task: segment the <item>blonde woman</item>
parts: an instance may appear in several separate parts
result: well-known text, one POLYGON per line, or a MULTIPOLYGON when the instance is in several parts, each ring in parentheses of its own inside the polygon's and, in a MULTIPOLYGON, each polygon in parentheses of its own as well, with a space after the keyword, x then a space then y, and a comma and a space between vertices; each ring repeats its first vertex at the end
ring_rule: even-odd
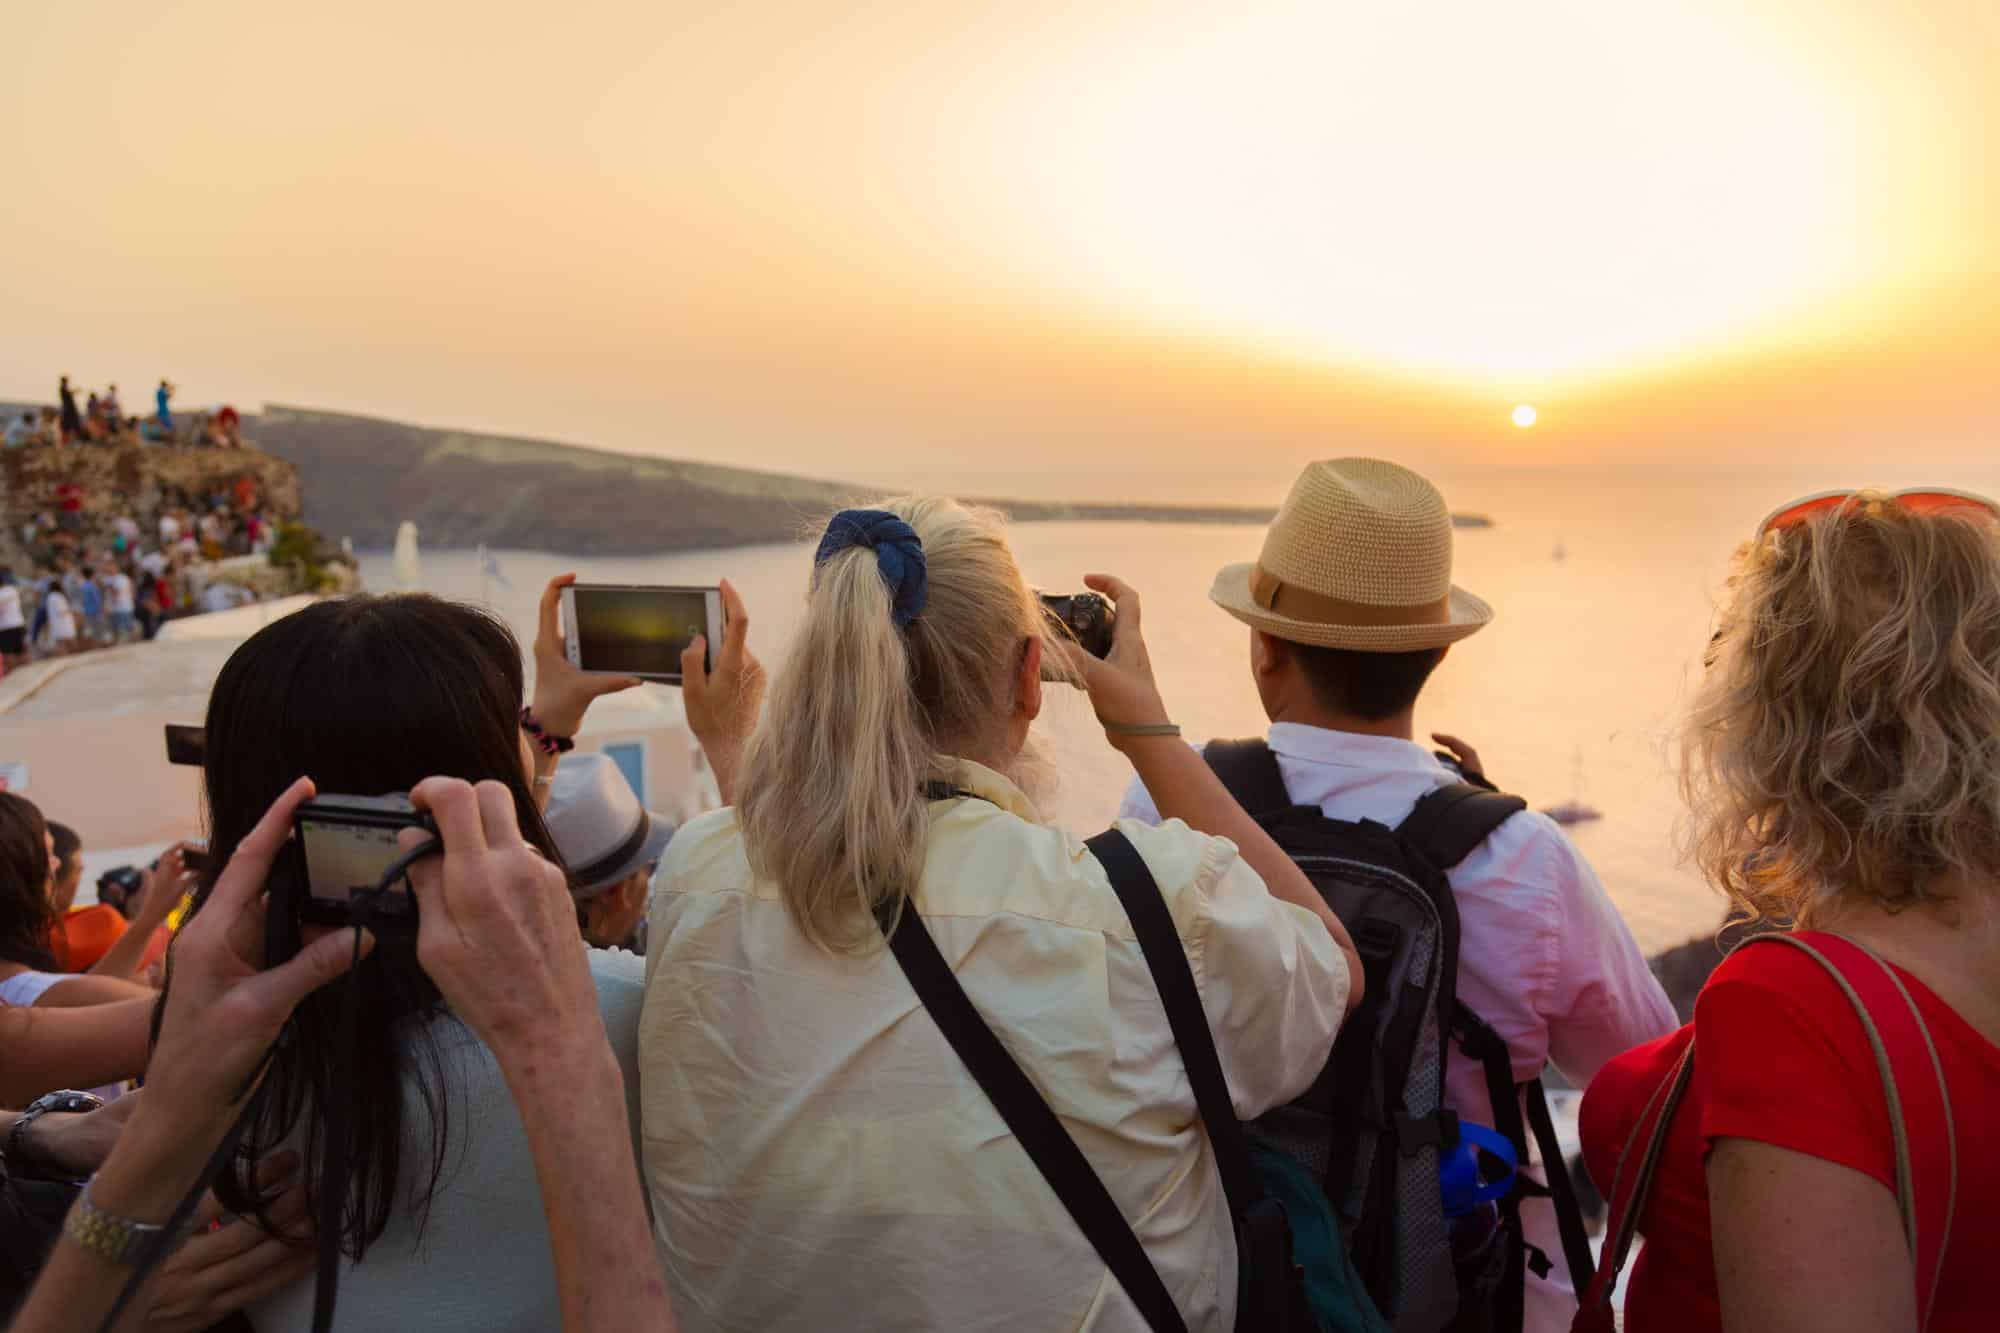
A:
MULTIPOLYGON (((1771 515, 1743 556, 1689 730, 1687 779, 1695 850, 1706 873, 1750 919, 1790 927, 1839 969, 1840 980, 1802 949, 1765 942, 1741 948, 1718 969, 1696 1004, 1692 1085, 1669 1124, 1661 1166, 1638 1222, 1646 1243, 1628 1289, 1625 1326, 1630 1332, 1937 1333, 1993 1327, 1991 1259, 2000 1229, 2000 1038, 2000 510, 1982 498, 1934 491, 1811 496, 1771 515), (1892 1077, 1884 1080, 1857 999, 1877 1028, 1892 1077), (1909 1146, 1899 1154, 1892 1124, 1891 1088, 1909 1146)), ((1612 1061, 1589 1089, 1581 1119, 1587 1159, 1600 1184, 1634 1168, 1625 1148, 1687 1046, 1687 1030, 1612 1061)))
POLYGON ((1237 1264, 1231 1220, 1158 991, 1106 875, 1077 839, 1044 823, 1016 780, 1048 675, 1080 678, 1109 736, 1162 799, 1165 827, 1124 826, 1162 890, 1191 964, 1237 1109, 1249 1117, 1301 1093, 1323 1065, 1362 975, 1347 935, 1299 871, 1239 808, 1174 730, 1150 676, 1137 593, 1108 577, 1089 581, 1117 602, 1116 643, 1104 662, 1059 643, 1018 569, 997 516, 940 498, 836 515, 817 554, 804 619, 746 750, 762 674, 745 652, 739 603, 712 679, 697 643, 687 658, 689 716, 737 805, 684 826, 657 874, 641 1040, 644 1164, 676 1306, 688 1330, 1097 1329, 1144 1330, 1141 1317, 921 1005, 884 942, 885 923, 915 911, 978 1010, 1050 1104, 1136 1233, 1190 1330, 1232 1328, 1237 1264))

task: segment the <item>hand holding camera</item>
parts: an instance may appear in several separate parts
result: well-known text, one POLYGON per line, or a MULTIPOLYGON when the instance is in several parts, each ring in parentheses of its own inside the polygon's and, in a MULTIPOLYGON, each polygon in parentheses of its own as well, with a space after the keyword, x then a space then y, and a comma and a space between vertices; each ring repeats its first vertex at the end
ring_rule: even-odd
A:
POLYGON ((148 1072, 146 1094, 93 1188, 99 1206, 125 1217, 164 1218, 200 1174, 205 1159, 230 1125, 266 1054, 298 1002, 351 967, 357 947, 348 932, 327 933, 277 965, 265 967, 266 880, 286 843, 296 809, 314 793, 310 780, 299 779, 273 804, 224 868, 203 907, 179 934, 172 957, 172 982, 148 1072))
MULTIPOLYGON (((408 872, 420 906, 417 960, 459 1016, 494 1053, 511 1082, 538 1061, 553 1070, 574 1056, 609 1055, 595 991, 563 871, 522 838, 511 791, 501 783, 486 780, 475 787, 456 778, 430 778, 410 793, 411 804, 432 816, 444 853, 417 861, 408 872)), ((421 846, 427 835, 411 829, 400 835, 405 851, 421 846)))
POLYGON ((1153 676, 1150 658, 1141 633, 1141 600, 1136 590, 1113 576, 1087 575, 1086 586, 1111 600, 1110 641, 1102 658, 1087 650, 1079 635, 1076 642, 1066 645, 1068 665, 1087 693, 1113 747, 1123 751, 1142 740, 1175 734, 1153 676))

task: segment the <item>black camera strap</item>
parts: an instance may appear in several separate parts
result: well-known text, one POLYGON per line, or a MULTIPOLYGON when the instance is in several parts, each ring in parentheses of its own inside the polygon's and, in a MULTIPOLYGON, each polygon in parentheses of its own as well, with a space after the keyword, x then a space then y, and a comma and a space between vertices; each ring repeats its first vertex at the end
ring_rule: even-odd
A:
POLYGON ((261 1111, 265 1093, 263 1078, 285 1037, 269 1047, 238 1097, 248 1094, 248 1103, 222 1139, 193 1186, 177 1204, 160 1231, 146 1243, 113 1306, 98 1327, 98 1333, 111 1333, 156 1268, 172 1253, 208 1190, 235 1158, 245 1132, 261 1111))

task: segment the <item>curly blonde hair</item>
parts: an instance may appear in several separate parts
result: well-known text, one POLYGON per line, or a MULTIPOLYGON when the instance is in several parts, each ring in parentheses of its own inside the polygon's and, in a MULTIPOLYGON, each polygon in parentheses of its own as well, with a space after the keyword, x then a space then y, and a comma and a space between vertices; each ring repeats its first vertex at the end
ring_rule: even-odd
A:
POLYGON ((1862 492, 1830 513, 1766 533, 1743 549, 1683 742, 1682 783, 1689 810, 1687 850, 1706 876, 1750 918, 1810 924, 1815 911, 1840 900, 1869 900, 1892 911, 1948 897, 1948 880, 2000 875, 2000 540, 1993 522, 1972 511, 1916 513, 1878 492, 1862 492))

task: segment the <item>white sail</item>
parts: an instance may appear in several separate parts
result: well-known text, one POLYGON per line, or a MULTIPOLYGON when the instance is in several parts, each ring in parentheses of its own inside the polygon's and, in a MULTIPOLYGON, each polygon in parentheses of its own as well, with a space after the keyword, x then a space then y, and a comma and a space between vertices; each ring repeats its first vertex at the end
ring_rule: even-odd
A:
POLYGON ((422 590, 422 578, 418 547, 418 530, 414 522, 406 520, 400 524, 394 546, 394 574, 399 591, 413 592, 422 590))

